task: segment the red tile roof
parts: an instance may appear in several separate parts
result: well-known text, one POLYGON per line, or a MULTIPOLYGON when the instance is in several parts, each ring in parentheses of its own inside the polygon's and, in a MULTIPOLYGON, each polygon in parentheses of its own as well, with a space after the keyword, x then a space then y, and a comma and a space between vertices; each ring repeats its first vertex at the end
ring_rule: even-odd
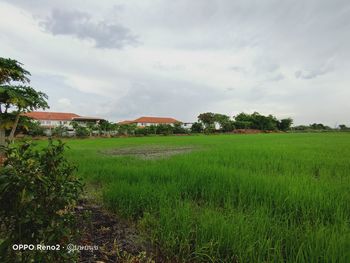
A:
POLYGON ((181 122, 173 118, 163 117, 141 117, 131 121, 130 120, 126 120, 118 123, 119 124, 124 124, 141 123, 147 123, 162 124, 179 123, 181 122))
POLYGON ((134 121, 134 122, 139 123, 165 123, 163 124, 170 123, 174 123, 181 122, 173 118, 161 117, 141 117, 135 120, 134 121))
POLYGON ((79 115, 72 113, 53 112, 28 112, 21 115, 25 116, 38 120, 64 120, 66 121, 74 119, 72 118, 80 117, 79 115))
POLYGON ((130 120, 126 120, 124 121, 123 121, 117 123, 121 125, 126 124, 131 124, 135 122, 130 120))

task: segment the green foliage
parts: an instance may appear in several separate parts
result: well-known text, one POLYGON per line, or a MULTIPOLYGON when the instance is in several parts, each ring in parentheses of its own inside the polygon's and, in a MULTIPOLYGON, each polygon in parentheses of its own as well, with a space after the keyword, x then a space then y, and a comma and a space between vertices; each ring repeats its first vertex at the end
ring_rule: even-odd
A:
MULTIPOLYGON (((204 133, 211 133, 217 130, 215 125, 218 124, 220 127, 219 131, 224 132, 229 132, 235 129, 247 129, 270 130, 278 130, 287 131, 290 127, 292 123, 292 119, 283 119, 279 121, 275 116, 271 115, 265 116, 255 112, 253 114, 241 113, 236 116, 234 116, 234 120, 231 120, 229 116, 222 114, 207 112, 208 113, 203 113, 198 116, 199 123, 204 124, 204 133)), ((201 130, 200 126, 197 124, 191 129, 196 132, 200 132, 201 130)))
POLYGON ((246 129, 271 130, 275 130, 279 127, 277 127, 278 123, 279 123, 277 119, 272 115, 265 116, 258 113, 259 112, 255 112, 252 114, 241 113, 236 116, 235 117, 235 126, 238 128, 244 127, 246 129))
POLYGON ((123 135, 134 135, 137 128, 136 124, 121 124, 123 125, 118 125, 118 134, 123 135))
POLYGON ((173 127, 172 127, 173 129, 173 133, 176 134, 186 134, 189 132, 184 128, 183 128, 181 123, 174 123, 173 127))
POLYGON ((39 108, 43 108, 44 109, 49 107, 46 101, 48 97, 45 93, 36 91, 36 90, 29 86, 0 85, 0 103, 5 105, 5 109, 12 107, 16 107, 18 111, 22 112, 25 111, 32 111, 39 108))
POLYGON ((63 125, 60 125, 56 127, 52 130, 52 135, 55 136, 60 137, 64 137, 68 135, 68 129, 67 127, 63 125))
POLYGON ((36 90, 29 86, 21 85, 14 85, 10 83, 13 81, 22 82, 22 84, 29 83, 29 77, 30 73, 23 68, 21 63, 20 63, 15 60, 2 58, 0 56, 0 145, 5 145, 4 129, 12 128, 8 138, 10 142, 12 141, 22 112, 32 111, 40 108, 44 109, 48 107, 47 101, 48 97, 45 93, 36 91, 36 90), (12 112, 7 112, 10 108, 12 112))
POLYGON ((90 132, 88 128, 84 126, 82 126, 79 122, 75 121, 72 121, 71 124, 75 131, 75 135, 78 137, 82 138, 87 137, 90 135, 90 132))
POLYGON ((312 123, 314 124, 306 125, 300 125, 293 127, 293 130, 298 131, 329 131, 333 129, 321 123, 312 123))
POLYGON ((21 116, 18 126, 18 131, 31 136, 45 136, 44 129, 41 125, 40 122, 33 120, 30 118, 23 116, 21 116))
POLYGON ((338 126, 340 130, 345 131, 350 130, 350 127, 348 127, 344 124, 341 124, 338 126))
POLYGON ((286 131, 290 130, 291 126, 293 122, 294 121, 290 118, 285 118, 287 119, 282 119, 279 121, 278 121, 277 125, 278 129, 282 131, 286 131))
POLYGON ((196 122, 192 124, 191 128, 191 132, 194 133, 199 133, 203 132, 203 126, 201 122, 196 122))
POLYGON ((73 255, 67 253, 62 246, 73 241, 75 233, 75 221, 72 208, 82 191, 82 184, 73 174, 75 168, 64 157, 64 144, 59 141, 55 143, 50 140, 48 146, 39 150, 33 144, 29 142, 18 145, 7 147, 5 152, 7 158, 4 167, 0 168, 0 216, 3 228, 1 233, 0 256, 0 262, 68 262, 73 255), (12 249, 12 244, 31 244, 60 245, 60 251, 16 251, 12 249))
POLYGON ((77 137, 81 137, 82 138, 90 136, 90 133, 87 127, 81 126, 79 126, 75 128, 75 134, 77 137))
POLYGON ((106 120, 103 120, 99 121, 97 128, 99 130, 99 134, 108 135, 112 133, 116 133, 118 128, 119 127, 115 124, 106 120))
POLYGON ((198 117, 198 121, 200 121, 205 127, 207 129, 214 127, 216 119, 216 114, 211 112, 207 112, 205 113, 201 113, 198 117))
POLYGON ((228 121, 224 121, 220 123, 220 128, 221 126, 220 130, 223 132, 230 132, 234 130, 235 129, 235 125, 234 121, 230 120, 226 120, 228 121))
POLYGON ((247 121, 235 120, 234 123, 235 128, 240 129, 251 129, 253 127, 253 123, 251 121, 247 121))
POLYGON ((10 83, 12 81, 18 81, 23 83, 28 82, 29 82, 29 78, 27 77, 31 74, 23 68, 21 63, 15 60, 9 58, 7 59, 0 57, 0 84, 6 83, 10 83))
POLYGON ((173 134, 173 130, 174 131, 172 126, 168 124, 160 124, 158 125, 157 126, 157 134, 168 135, 173 134))
POLYGON ((173 126, 168 124, 151 125, 149 126, 141 127, 137 127, 135 130, 135 135, 156 135, 154 134, 161 135, 180 134, 184 134, 189 133, 182 127, 181 123, 175 123, 173 126))
POLYGON ((330 127, 325 125, 321 123, 314 123, 309 126, 309 127, 314 130, 328 130, 332 129, 330 127))

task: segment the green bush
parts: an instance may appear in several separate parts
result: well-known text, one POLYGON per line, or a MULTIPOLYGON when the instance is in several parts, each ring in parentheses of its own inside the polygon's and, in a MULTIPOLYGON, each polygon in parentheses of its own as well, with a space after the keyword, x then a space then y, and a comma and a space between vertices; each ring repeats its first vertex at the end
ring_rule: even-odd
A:
POLYGON ((67 136, 68 132, 68 128, 67 127, 63 125, 60 125, 56 127, 52 130, 52 135, 56 136, 61 137, 67 136))
POLYGON ((88 137, 90 134, 89 130, 85 127, 81 126, 79 126, 75 128, 75 132, 77 137, 88 137))
POLYGON ((6 147, 5 152, 6 160, 3 167, 0 167, 0 220, 1 224, 0 241, 0 262, 70 262, 75 255, 67 253, 63 246, 73 241, 77 233, 75 220, 72 209, 82 190, 82 184, 73 174, 75 168, 64 157, 64 144, 59 140, 56 144, 50 140, 48 146, 40 149, 29 142, 14 146, 6 147), (16 251, 11 248, 15 244, 38 244, 59 246, 60 251, 44 251, 36 250, 16 251))

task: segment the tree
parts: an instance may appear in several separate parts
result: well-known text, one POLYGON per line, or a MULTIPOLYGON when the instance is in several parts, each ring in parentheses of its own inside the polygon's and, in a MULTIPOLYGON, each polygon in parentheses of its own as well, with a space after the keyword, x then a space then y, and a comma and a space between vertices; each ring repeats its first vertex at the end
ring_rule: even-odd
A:
POLYGON ((167 124, 160 124, 158 125, 157 126, 157 134, 161 134, 166 135, 172 134, 174 129, 171 125, 167 124))
POLYGON ((245 129, 249 129, 268 130, 275 130, 277 129, 278 121, 276 117, 272 115, 264 116, 257 112, 255 112, 252 114, 241 113, 234 117, 235 119, 235 124, 236 128, 245 129))
POLYGON ((191 132, 194 133, 199 133, 203 132, 203 127, 202 123, 198 122, 196 122, 192 124, 191 128, 191 132))
POLYGON ((63 137, 68 135, 68 127, 67 127, 63 125, 58 125, 60 126, 55 127, 52 132, 52 135, 60 137, 63 137))
POLYGON ((235 124, 236 128, 241 129, 252 129, 253 127, 253 119, 251 115, 247 114, 242 112, 236 116, 234 116, 235 124))
POLYGON ((18 124, 17 131, 17 132, 21 132, 21 133, 30 135, 31 136, 41 136, 45 135, 45 130, 41 125, 39 121, 36 121, 30 118, 25 116, 21 116, 18 124))
POLYGON ((180 122, 176 122, 175 124, 174 122, 173 130, 174 134, 186 134, 187 132, 185 128, 183 128, 181 123, 180 122))
POLYGON ((87 122, 86 125, 86 129, 88 130, 89 134, 89 136, 91 136, 95 134, 95 132, 96 130, 99 134, 99 129, 98 124, 97 124, 94 122, 87 122))
POLYGON ((235 126, 234 121, 230 120, 226 120, 228 121, 223 121, 225 122, 220 123, 221 131, 226 132, 232 132, 235 128, 235 126))
POLYGON ((229 119, 231 118, 229 116, 222 114, 215 114, 215 123, 218 123, 220 126, 220 130, 224 132, 228 132, 234 130, 235 127, 233 121, 229 119))
POLYGON ((314 123, 310 125, 310 128, 314 130, 328 130, 332 129, 330 127, 325 125, 321 123, 314 123))
POLYGON ((124 124, 118 125, 118 132, 119 134, 128 135, 134 135, 135 133, 135 131, 137 127, 137 125, 133 123, 134 124, 124 124))
POLYGON ((42 244, 49 245, 60 244, 62 250, 62 243, 76 242, 78 236, 76 216, 73 209, 83 190, 83 186, 80 180, 74 176, 75 167, 64 157, 64 144, 59 141, 55 143, 50 140, 48 146, 39 147, 29 142, 15 144, 4 147, 6 159, 4 167, 0 167, 0 215, 1 229, 0 262, 75 262, 73 253, 63 253, 57 250, 45 252, 38 250, 24 250, 20 251, 12 249, 12 244, 42 244))
POLYGON ((293 122, 294 121, 290 118, 285 118, 287 119, 282 119, 279 121, 278 122, 277 126, 279 130, 284 131, 290 130, 291 126, 293 122))
POLYGON ((117 128, 115 124, 106 120, 100 120, 97 126, 98 129, 100 134, 102 134, 106 135, 106 134, 110 135, 110 132, 117 129, 117 128))
POLYGON ((28 77, 30 73, 22 67, 22 64, 15 60, 2 58, 0 56, 0 145, 6 145, 6 140, 13 141, 16 129, 18 125, 21 113, 35 110, 40 108, 44 109, 48 108, 47 99, 48 98, 46 94, 38 91, 31 87, 23 84, 28 84, 30 81, 28 77), (10 132, 7 138, 6 137, 6 129, 10 129, 10 132), (20 85, 15 85, 11 82, 20 82, 20 85))
POLYGON ((76 121, 72 121, 71 124, 74 129, 75 133, 76 136, 79 137, 85 137, 90 136, 90 132, 88 128, 81 125, 76 121))
POLYGON ((349 127, 348 127, 344 124, 340 124, 339 127, 340 130, 346 130, 350 129, 349 127))
POLYGON ((206 129, 210 127, 214 127, 216 119, 216 114, 209 112, 205 113, 201 113, 198 117, 198 121, 202 123, 205 127, 206 129))

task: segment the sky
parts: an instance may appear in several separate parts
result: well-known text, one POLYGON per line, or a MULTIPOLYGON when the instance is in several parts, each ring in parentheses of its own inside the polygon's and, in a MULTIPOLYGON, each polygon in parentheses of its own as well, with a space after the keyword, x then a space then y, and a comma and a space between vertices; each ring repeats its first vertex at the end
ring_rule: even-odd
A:
POLYGON ((233 116, 241 112, 251 113, 257 111, 263 114, 273 114, 279 118, 292 117, 296 125, 322 122, 332 127, 344 123, 350 125, 350 1, 344 0, 254 0, 141 0, 50 0, 0 0, 0 56, 12 58, 22 62, 25 68, 31 72, 31 85, 49 96, 50 111, 72 112, 85 116, 96 116, 106 118, 113 122, 145 116, 173 117, 184 122, 195 121, 199 113, 211 111, 233 116))

